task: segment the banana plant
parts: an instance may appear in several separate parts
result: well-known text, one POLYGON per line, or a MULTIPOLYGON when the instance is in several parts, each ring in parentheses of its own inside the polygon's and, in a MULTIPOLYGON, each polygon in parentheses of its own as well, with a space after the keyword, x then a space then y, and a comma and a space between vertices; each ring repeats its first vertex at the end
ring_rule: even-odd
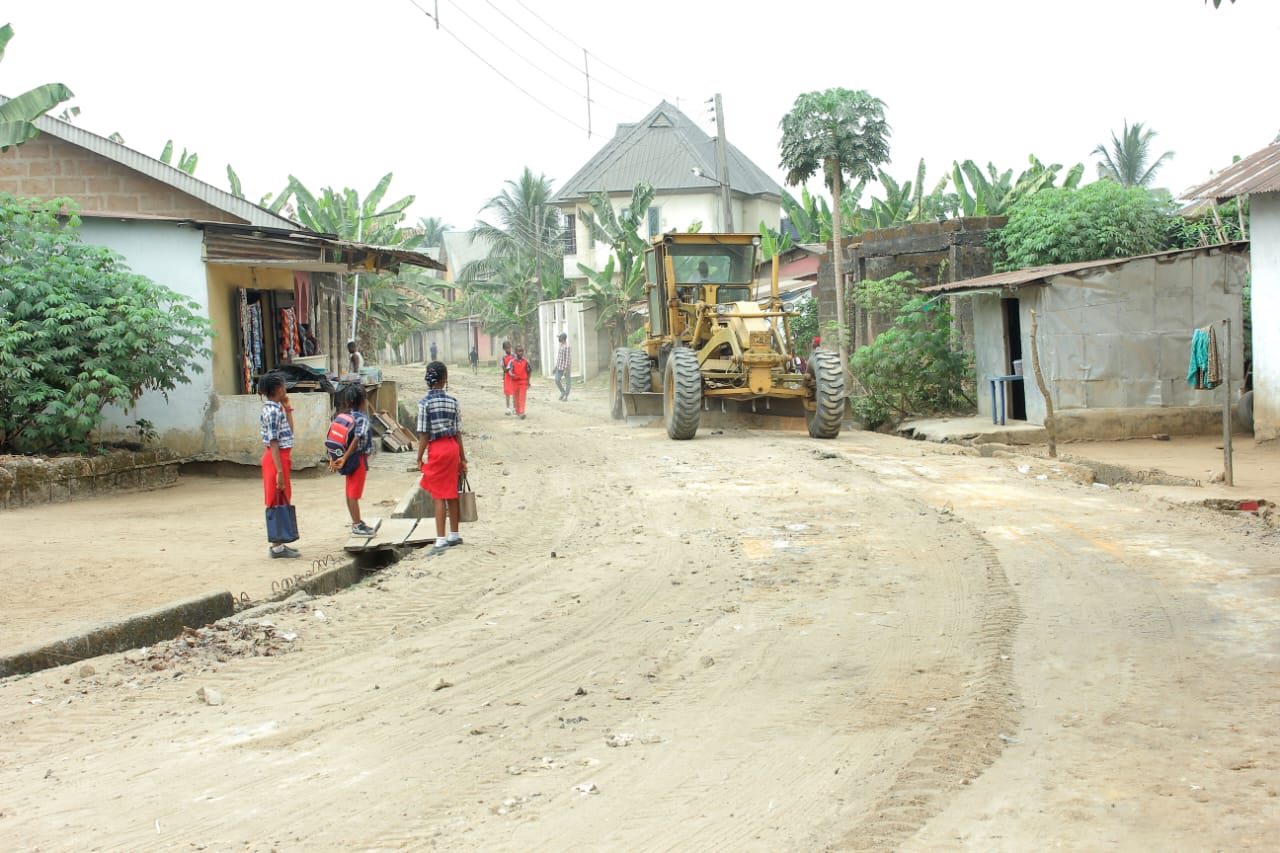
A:
POLYGON ((761 239, 762 258, 766 261, 770 260, 776 255, 787 251, 792 248, 793 242, 789 232, 772 230, 762 219, 759 224, 761 239))
MULTIPOLYGON (((190 152, 184 147, 176 165, 179 170, 190 175, 194 174, 198 161, 198 153, 190 152)), ((174 145, 172 138, 166 142, 159 159, 162 162, 169 165, 175 165, 173 161, 174 145)))
MULTIPOLYGON (((10 147, 19 145, 39 134, 33 121, 59 104, 73 97, 73 92, 62 83, 51 83, 38 86, 0 104, 0 152, 7 151, 10 147)), ((0 58, 2 60, 5 48, 14 34, 12 26, 7 23, 0 28, 0 58)))
POLYGON ((602 325, 608 325, 615 347, 625 343, 630 306, 641 297, 644 274, 643 259, 646 243, 638 233, 654 195, 654 187, 642 181, 633 187, 630 205, 620 213, 616 213, 607 194, 596 191, 590 197, 591 210, 583 212, 583 218, 593 238, 610 246, 612 252, 602 271, 594 271, 579 262, 578 267, 587 278, 585 298, 600 311, 602 325))

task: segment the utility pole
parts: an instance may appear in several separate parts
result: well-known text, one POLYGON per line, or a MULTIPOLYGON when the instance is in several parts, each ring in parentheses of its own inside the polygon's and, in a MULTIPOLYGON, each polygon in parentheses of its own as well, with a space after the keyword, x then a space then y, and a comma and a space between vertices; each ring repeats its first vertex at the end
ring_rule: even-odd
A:
POLYGON ((714 103, 717 131, 717 154, 718 162, 717 169, 723 208, 723 228, 725 232, 734 232, 731 202, 731 193, 728 166, 728 155, 721 95, 717 92, 714 97, 714 103))

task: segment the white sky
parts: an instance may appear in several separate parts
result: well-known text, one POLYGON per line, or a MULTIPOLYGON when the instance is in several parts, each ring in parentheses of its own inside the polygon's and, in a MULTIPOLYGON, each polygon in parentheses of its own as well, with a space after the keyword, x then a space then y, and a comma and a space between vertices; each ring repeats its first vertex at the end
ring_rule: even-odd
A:
POLYGON ((1280 1, 1242 0, 1218 10, 1200 0, 821 0, 792 4, 656 0, 627 4, 580 0, 416 0, 429 13, 438 1, 444 32, 409 0, 226 0, 204 4, 149 0, 23 0, 0 12, 17 30, 0 65, 0 91, 11 96, 43 82, 63 82, 75 92, 79 126, 104 135, 119 131, 131 147, 157 157, 168 137, 201 155, 196 177, 226 188, 225 165, 233 163, 250 198, 281 190, 291 172, 312 188, 351 186, 365 194, 387 170, 395 173, 388 199, 415 194, 411 216, 441 215, 455 227, 469 227, 482 205, 527 166, 563 183, 612 136, 617 122, 639 120, 665 96, 714 134, 704 100, 722 92, 729 140, 778 180, 778 123, 799 93, 836 86, 867 90, 887 103, 894 179, 912 179, 921 156, 929 166, 929 190, 956 159, 1022 171, 1031 152, 1047 163, 1086 163, 1086 180, 1095 175, 1090 151, 1129 119, 1157 129, 1156 152, 1177 151, 1156 182, 1178 192, 1270 142, 1280 129, 1275 64, 1280 45, 1280 1), (592 138, 588 139, 581 73, 584 46, 592 55, 592 138), (478 59, 476 53, 572 123, 538 105, 478 59), (495 41, 497 35, 531 63, 495 41))

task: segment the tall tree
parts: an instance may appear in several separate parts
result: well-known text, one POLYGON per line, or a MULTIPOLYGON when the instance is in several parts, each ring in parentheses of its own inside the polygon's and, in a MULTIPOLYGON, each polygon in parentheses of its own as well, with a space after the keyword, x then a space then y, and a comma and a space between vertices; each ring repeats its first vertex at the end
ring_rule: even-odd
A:
MULTIPOLYGON (((6 151, 9 147, 19 145, 39 134, 33 123, 34 120, 59 104, 73 97, 72 91, 60 82, 42 85, 23 93, 0 104, 0 152, 6 151)), ((0 29, 0 59, 3 59, 4 51, 14 32, 11 25, 5 24, 0 29)))
POLYGON ((781 166, 786 172, 786 182, 793 186, 804 183, 821 170, 833 197, 832 207, 834 240, 833 261, 836 289, 836 304, 840 359, 846 374, 849 370, 849 329, 846 321, 843 270, 841 206, 845 175, 868 181, 876 179, 876 168, 889 160, 889 138, 891 131, 884 117, 884 103, 864 90, 832 89, 801 94, 796 100, 792 109, 781 121, 781 166))
POLYGON ((419 225, 423 233, 423 245, 429 247, 437 247, 441 245, 444 232, 451 230, 452 226, 445 222, 442 217, 419 217, 419 225))
POLYGON ((1148 167, 1151 151, 1151 142, 1157 134, 1153 129, 1144 128, 1143 122, 1136 122, 1131 126, 1126 120, 1120 138, 1112 132, 1110 148, 1104 143, 1095 147, 1091 153, 1103 157, 1097 167, 1099 178, 1115 181, 1125 188, 1136 187, 1149 188, 1158 169, 1168 160, 1176 156, 1174 151, 1165 151, 1148 167))
POLYGON ((590 198, 592 210, 584 213, 584 220, 593 238, 609 245, 611 253, 603 269, 598 272, 580 263, 578 267, 587 277, 585 298, 599 309, 601 325, 609 326, 612 348, 623 346, 628 335, 627 322, 631 305, 641 297, 644 277, 643 258, 646 244, 639 231, 654 197, 653 185, 642 182, 634 186, 628 207, 620 214, 615 212, 608 194, 601 192, 593 193, 590 198))
MULTIPOLYGON (((467 264, 458 275, 466 287, 481 282, 502 280, 515 287, 515 277, 528 274, 530 281, 518 283, 519 294, 532 293, 535 297, 532 308, 518 326, 531 359, 538 360, 540 351, 536 328, 536 303, 542 299, 555 299, 566 295, 567 286, 563 268, 563 224, 560 209, 551 202, 553 191, 550 179, 526 167, 518 179, 507 181, 504 189, 485 204, 480 213, 491 213, 490 221, 478 218, 475 228, 476 239, 482 239, 491 246, 487 258, 467 264)), ((522 304, 528 301, 522 297, 506 301, 522 304)))

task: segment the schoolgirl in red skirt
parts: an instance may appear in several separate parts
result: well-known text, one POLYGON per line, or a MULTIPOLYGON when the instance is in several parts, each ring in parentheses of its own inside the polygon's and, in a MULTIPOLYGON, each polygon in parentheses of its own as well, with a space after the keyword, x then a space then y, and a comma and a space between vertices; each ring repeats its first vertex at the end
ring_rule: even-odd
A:
POLYGON ((435 548, 440 549, 462 544, 459 529, 458 483, 460 474, 468 470, 460 426, 460 408, 457 400, 445 391, 448 379, 447 367, 442 362, 434 361, 428 365, 425 378, 429 388, 428 394, 419 401, 417 427, 419 438, 417 462, 423 475, 419 484, 433 499, 437 533, 435 548), (446 536, 446 514, 449 521, 449 531, 446 536))

